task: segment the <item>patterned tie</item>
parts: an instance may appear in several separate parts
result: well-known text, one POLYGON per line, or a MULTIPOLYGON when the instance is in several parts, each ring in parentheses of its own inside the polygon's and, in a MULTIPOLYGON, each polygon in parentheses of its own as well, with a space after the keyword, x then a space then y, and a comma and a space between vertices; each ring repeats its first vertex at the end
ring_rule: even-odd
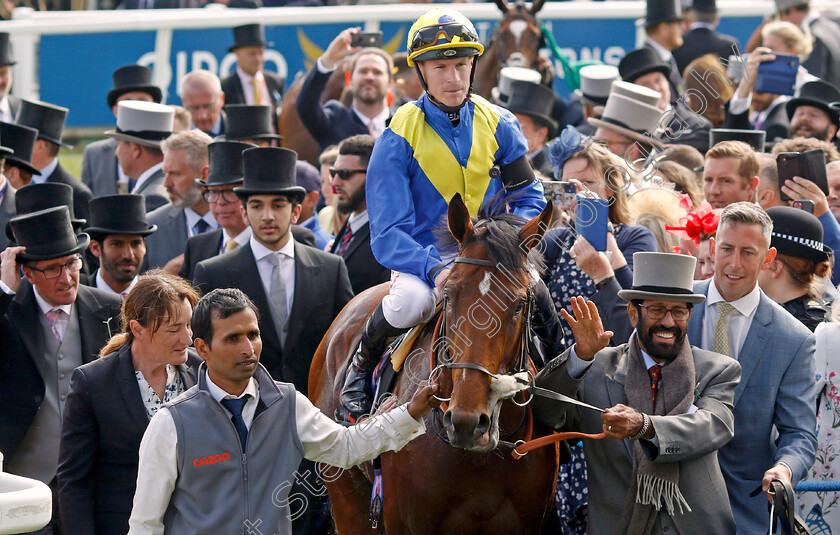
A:
POLYGON ((253 86, 253 105, 261 105, 261 94, 258 80, 255 77, 251 79, 251 83, 253 86))
POLYGON ((237 248, 238 244, 235 240, 231 239, 230 239, 225 242, 225 252, 229 252, 232 251, 237 248))
POLYGON ((193 226, 194 235, 202 234, 208 231, 210 227, 209 223, 203 219, 199 219, 197 223, 193 226))
POLYGON ((231 419, 239 436, 243 453, 245 450, 248 430, 246 425, 242 416, 243 409, 251 395, 247 395, 241 398, 232 398, 222 399, 221 403, 232 415, 231 419))
POLYGON ((352 239, 353 235, 351 228, 348 224, 345 228, 345 232, 336 250, 336 254, 339 256, 343 256, 349 245, 352 239))
POLYGON ((63 312, 59 309, 52 309, 45 313, 45 315, 53 333, 60 344, 62 342, 62 338, 60 333, 57 327, 57 322, 63 312))
POLYGON ((272 265, 270 284, 269 304, 271 312, 281 345, 285 343, 285 328, 287 317, 287 306, 286 287, 280 267, 283 260, 281 253, 272 253, 268 258, 272 265))
POLYGON ((651 380, 651 387, 652 399, 654 406, 655 404, 656 396, 658 391, 660 378, 661 376, 662 365, 656 364, 647 369, 651 380))
POLYGON ((730 350, 727 325, 727 319, 729 315, 734 309, 732 305, 726 302, 722 301, 715 304, 718 310, 718 316, 714 330, 712 351, 730 356, 730 350))

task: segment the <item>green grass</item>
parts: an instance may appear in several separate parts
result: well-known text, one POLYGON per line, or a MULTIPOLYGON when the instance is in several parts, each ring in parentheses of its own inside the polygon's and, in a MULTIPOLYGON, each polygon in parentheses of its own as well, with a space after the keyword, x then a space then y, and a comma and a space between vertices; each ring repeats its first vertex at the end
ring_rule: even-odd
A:
POLYGON ((59 153, 58 157, 61 164, 71 175, 77 178, 81 178, 83 152, 86 145, 97 139, 84 139, 74 143, 74 148, 70 149, 62 148, 59 153))

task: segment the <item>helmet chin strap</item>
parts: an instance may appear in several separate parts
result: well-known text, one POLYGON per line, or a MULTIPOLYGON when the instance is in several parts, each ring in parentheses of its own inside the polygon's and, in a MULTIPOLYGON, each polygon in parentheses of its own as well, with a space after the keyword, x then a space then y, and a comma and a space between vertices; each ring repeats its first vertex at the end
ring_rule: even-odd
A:
POLYGON ((460 104, 455 106, 449 106, 441 102, 433 96, 429 90, 425 79, 419 67, 419 62, 415 61, 414 68, 422 86, 432 103, 447 114, 452 114, 457 112, 466 105, 466 104, 470 99, 472 92, 473 83, 475 75, 477 61, 474 59, 472 63, 469 88, 466 96, 460 104))

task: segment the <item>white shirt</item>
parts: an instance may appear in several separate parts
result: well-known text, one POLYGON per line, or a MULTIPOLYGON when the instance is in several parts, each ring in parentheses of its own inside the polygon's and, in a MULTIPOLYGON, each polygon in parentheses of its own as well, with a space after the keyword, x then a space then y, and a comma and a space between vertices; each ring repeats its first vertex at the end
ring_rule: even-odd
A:
POLYGON ((286 305, 287 317, 289 316, 294 297, 295 268, 294 255, 294 240, 290 235, 286 244, 278 251, 273 251, 261 244, 253 235, 249 240, 266 296, 270 296, 271 280, 271 273, 274 266, 268 258, 271 254, 278 254, 282 260, 280 264, 281 275, 285 283, 286 289, 286 305))
POLYGON ((137 284, 138 279, 136 275, 127 288, 121 292, 119 292, 114 289, 106 282, 102 276, 102 272, 101 268, 97 269, 95 278, 96 286, 99 289, 111 292, 119 295, 126 294, 137 284))
POLYGON ((14 115, 12 114, 9 102, 8 95, 5 95, 0 102, 0 121, 8 123, 14 123, 14 115))
POLYGON ((154 174, 158 171, 162 169, 162 161, 145 170, 140 176, 137 180, 134 189, 128 193, 137 192, 145 181, 146 181, 154 174))
MULTIPOLYGON (((312 404, 303 394, 296 392, 294 424, 303 448, 305 458, 328 465, 347 468, 371 459, 385 451, 398 450, 415 438, 425 433, 424 422, 412 419, 405 404, 387 413, 374 417, 366 425, 345 427, 333 421, 312 404)), ((130 521, 129 535, 164 534, 163 518, 178 480, 177 433, 170 410, 164 407, 158 411, 149 424, 140 446, 137 486, 130 521)), ((242 416, 247 428, 251 426, 259 396, 259 388, 253 377, 244 391, 253 397, 244 406, 242 416)), ((231 396, 212 383, 207 375, 208 392, 217 401, 231 396)), ((284 452, 257 452, 256 454, 275 456, 284 452)), ((230 514, 242 514, 238 510, 230 514)))
POLYGON ((55 158, 46 166, 40 170, 40 174, 32 174, 32 183, 40 184, 46 182, 47 178, 54 172, 59 162, 57 158, 55 158))
POLYGON ((373 136, 377 138, 383 133, 386 127, 386 122, 390 113, 390 111, 386 106, 383 111, 374 117, 369 117, 364 114, 353 105, 352 110, 362 122, 366 125, 373 136))
MULTIPOLYGON (((761 292, 757 284, 753 290, 737 300, 729 302, 735 308, 726 319, 730 352, 730 356, 737 359, 746 337, 760 300, 761 292)), ((704 322, 702 332, 702 348, 709 350, 713 347, 714 333, 715 327, 718 317, 718 310, 715 304, 725 300, 720 294, 714 281, 712 280, 705 303, 704 322)))
POLYGON ((249 241, 252 234, 251 226, 247 226, 241 233, 234 237, 231 237, 227 230, 223 226, 222 229, 223 233, 222 238, 222 242, 220 250, 221 254, 222 253, 226 252, 226 243, 231 239, 236 242, 238 247, 249 241))
POLYGON ((207 232, 217 229, 219 225, 209 209, 203 216, 194 211, 192 208, 184 208, 186 221, 187 233, 188 238, 197 235, 194 226, 202 219, 209 225, 207 232))
POLYGON ((252 80, 256 80, 258 85, 261 98, 260 105, 266 105, 270 106, 271 102, 263 73, 259 71, 253 76, 246 73, 237 65, 236 72, 240 79, 247 106, 248 105, 255 105, 254 98, 254 88, 252 80))
POLYGON ((713 31, 716 29, 714 25, 708 23, 696 21, 690 25, 690 30, 701 28, 709 29, 709 30, 713 31))
POLYGON ((349 215, 347 224, 350 226, 351 232, 355 235, 369 220, 369 218, 367 210, 365 210, 360 213, 352 213, 349 215))
POLYGON ((51 310, 58 309, 62 311, 63 313, 59 315, 55 323, 55 327, 61 339, 63 339, 69 323, 70 315, 72 309, 72 305, 63 305, 55 307, 47 303, 40 295, 36 286, 34 286, 34 293, 37 304, 44 315, 51 310))

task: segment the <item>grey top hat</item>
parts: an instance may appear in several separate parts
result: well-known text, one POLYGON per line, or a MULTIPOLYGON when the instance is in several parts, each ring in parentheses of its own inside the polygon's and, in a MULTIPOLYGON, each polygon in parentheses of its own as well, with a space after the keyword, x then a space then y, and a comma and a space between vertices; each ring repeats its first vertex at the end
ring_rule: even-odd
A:
POLYGON ((520 67, 505 67, 500 70, 498 86, 491 90, 492 99, 498 104, 504 105, 507 103, 511 93, 513 81, 524 81, 539 84, 542 78, 540 73, 532 69, 520 67))
POLYGON ((633 255, 634 263, 633 284, 631 289, 618 291, 618 296, 627 301, 636 300, 658 300, 683 302, 695 304, 702 302, 707 298, 702 294, 695 294, 693 290, 693 277, 695 269, 696 257, 671 253, 647 252, 638 252, 633 255))
POLYGON ((604 106, 609 96, 613 82, 620 79, 618 68, 612 65, 589 65, 580 69, 579 73, 580 79, 580 89, 575 90, 575 94, 586 104, 593 106, 604 106))
POLYGON ((603 127, 621 134, 633 140, 648 144, 659 145, 651 136, 658 127, 658 122, 663 112, 653 103, 658 102, 661 97, 660 93, 642 86, 621 81, 615 81, 601 118, 589 118, 588 123, 596 127, 603 127))
POLYGON ((166 105, 141 101, 122 101, 117 104, 117 120, 116 129, 104 132, 109 136, 119 140, 131 142, 154 148, 160 148, 161 142, 172 134, 174 123, 174 109, 166 105))
POLYGON ((776 10, 780 13, 794 6, 806 4, 806 5, 810 4, 810 0, 775 0, 776 10))

